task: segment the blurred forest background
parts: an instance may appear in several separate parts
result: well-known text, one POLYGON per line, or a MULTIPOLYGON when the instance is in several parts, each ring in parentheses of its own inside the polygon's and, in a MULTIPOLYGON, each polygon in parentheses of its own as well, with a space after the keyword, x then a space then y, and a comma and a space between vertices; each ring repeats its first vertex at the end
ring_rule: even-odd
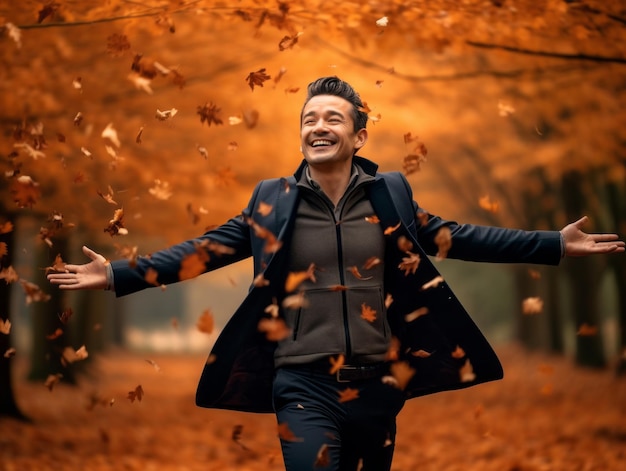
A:
MULTIPOLYGON (((558 229, 586 214, 591 219, 585 230, 626 234, 626 9, 625 1, 561 0, 366 1, 266 0, 25 1, 0 3, 0 416, 25 417, 28 399, 15 391, 32 391, 22 382, 77 384, 103 361, 121 352, 206 355, 219 330, 244 296, 252 279, 248 261, 193 280, 120 299, 106 292, 62 293, 45 282, 46 270, 66 262, 83 263, 83 243, 110 258, 132 258, 197 235, 241 212, 257 180, 292 174, 299 162, 298 119, 307 83, 323 75, 337 75, 354 85, 370 109, 370 140, 361 154, 378 162, 381 170, 404 170, 420 205, 449 220, 530 229, 558 229)), ((619 377, 626 372, 626 257, 617 255, 564 260, 559 267, 489 265, 442 261, 437 265, 488 338, 498 345, 520 344, 525 351, 549 355, 619 377)))

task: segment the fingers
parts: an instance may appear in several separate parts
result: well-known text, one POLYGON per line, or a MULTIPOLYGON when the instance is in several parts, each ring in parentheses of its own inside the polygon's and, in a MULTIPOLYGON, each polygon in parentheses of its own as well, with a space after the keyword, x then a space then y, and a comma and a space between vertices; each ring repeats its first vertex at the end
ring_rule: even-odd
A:
POLYGON ((588 221, 588 217, 586 216, 584 216, 582 217, 573 223, 573 225, 579 229, 581 229, 588 221))
POLYGON ((106 260, 103 256, 92 250, 86 246, 83 246, 82 249, 83 253, 93 261, 99 261, 103 262, 106 260))

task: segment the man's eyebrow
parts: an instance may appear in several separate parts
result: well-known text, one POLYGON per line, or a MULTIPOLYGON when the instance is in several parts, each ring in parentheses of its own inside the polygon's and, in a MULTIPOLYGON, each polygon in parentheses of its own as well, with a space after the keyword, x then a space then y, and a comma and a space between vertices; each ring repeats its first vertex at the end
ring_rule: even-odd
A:
MULTIPOLYGON (((339 116, 343 118, 344 114, 338 110, 334 110, 330 109, 332 110, 327 110, 320 114, 327 114, 333 116, 339 116)), ((304 118, 318 114, 315 111, 311 110, 303 115, 303 119, 304 118)))

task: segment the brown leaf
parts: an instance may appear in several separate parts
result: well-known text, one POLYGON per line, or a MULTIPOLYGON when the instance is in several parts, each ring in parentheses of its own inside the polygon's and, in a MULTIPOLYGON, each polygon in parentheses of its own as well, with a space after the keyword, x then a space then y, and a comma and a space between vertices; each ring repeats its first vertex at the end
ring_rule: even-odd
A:
POLYGON ((443 277, 439 275, 434 278, 428 282, 422 285, 423 286, 419 289, 422 291, 427 290, 432 288, 436 288, 439 284, 444 282, 444 278, 443 277))
POLYGON ((104 228, 104 232, 110 233, 111 237, 117 235, 124 235, 128 234, 128 230, 124 226, 123 221, 124 213, 123 208, 115 209, 113 218, 109 221, 108 226, 104 228))
POLYGON ((133 390, 128 392, 127 397, 130 401, 132 403, 136 400, 141 403, 144 393, 143 389, 141 385, 139 385, 133 390))
POLYGON ((428 314, 429 310, 427 307, 423 307, 416 310, 415 310, 410 313, 405 315, 404 318, 405 322, 409 323, 424 315, 428 314))
POLYGON ((348 269, 352 274, 352 275, 356 277, 357 279, 366 281, 371 279, 373 278, 372 276, 368 277, 363 277, 360 272, 358 268, 359 267, 353 266, 352 267, 348 267, 348 269))
POLYGON ((0 333, 4 334, 9 335, 11 327, 11 323, 9 319, 4 320, 0 319, 0 333))
POLYGON ((48 375, 47 379, 45 380, 44 385, 46 387, 51 391, 52 391, 55 385, 60 381, 63 376, 62 374, 58 373, 56 374, 52 374, 48 375))
POLYGON ((329 356, 329 361, 331 365, 331 367, 329 371, 329 374, 333 375, 337 373, 345 363, 345 357, 343 354, 339 354, 336 358, 331 356, 330 358, 329 356))
POLYGON ((387 227, 384 231, 384 235, 389 235, 395 231, 401 226, 401 222, 400 222, 396 225, 387 227))
POLYGON ((5 234, 13 231, 13 226, 12 222, 8 221, 3 222, 5 223, 0 224, 0 234, 5 234))
POLYGON ((315 283, 316 282, 315 273, 316 268, 314 263, 311 263, 306 271, 291 272, 287 274, 287 278, 285 284, 285 290, 288 294, 294 291, 305 281, 310 280, 315 283))
POLYGON ((265 217, 272 213, 272 209, 273 211, 273 206, 262 201, 261 201, 257 210, 258 213, 265 217))
POLYGON ((325 468, 330 465, 330 457, 327 444, 323 444, 318 451, 316 457, 315 461, 313 465, 316 468, 320 467, 325 468))
POLYGON ((58 338, 63 335, 64 331, 60 328, 58 328, 51 334, 46 335, 46 339, 50 340, 54 340, 58 338))
POLYGON ((22 175, 12 180, 10 190, 14 201, 19 208, 32 208, 38 201, 41 195, 38 183, 33 180, 30 176, 22 175))
POLYGON ((380 222, 380 220, 377 215, 373 215, 371 216, 365 217, 365 221, 371 224, 379 224, 380 222))
POLYGON ((26 295, 26 304, 28 305, 34 302, 45 302, 49 301, 51 296, 45 293, 40 289, 38 285, 32 283, 25 280, 20 280, 21 285, 26 295))
POLYGON ((263 83, 271 78, 271 76, 267 75, 264 67, 255 72, 251 72, 246 78, 246 82, 247 81, 252 91, 253 91, 255 86, 263 87, 263 83))
POLYGON ((447 257, 448 252, 452 246, 451 232, 450 228, 446 227, 441 227, 435 237, 434 242, 438 247, 438 251, 436 255, 436 260, 441 260, 447 257))
POLYGON ((293 47, 298 41, 299 36, 303 33, 299 32, 298 33, 292 36, 287 35, 283 37, 279 43, 279 50, 282 51, 293 48, 293 47))
POLYGON ((280 341, 286 338, 290 335, 291 332, 282 318, 272 317, 271 318, 261 319, 258 324, 258 330, 264 333, 268 341, 280 341))
POLYGON ((410 274, 415 274, 418 267, 420 263, 421 259, 418 254, 415 254, 411 252, 406 252, 408 256, 402 258, 402 262, 398 266, 399 269, 404 271, 404 275, 407 276, 410 274))
POLYGON ((196 277, 206 271, 206 264, 209 260, 209 257, 207 253, 203 251, 197 251, 187 255, 181 260, 181 267, 178 274, 180 280, 182 281, 196 277))
POLYGON ((363 266, 364 269, 367 270, 371 269, 376 266, 381 264, 383 262, 377 257, 371 257, 366 260, 366 261, 363 266))
POLYGON ((577 335, 580 336, 594 336, 598 335, 598 327, 596 326, 590 325, 586 323, 582 323, 584 324, 581 324, 577 331, 577 335))
POLYGON ((304 440, 296 436, 290 428, 287 422, 283 422, 277 424, 278 435, 281 440, 289 442, 301 442, 304 440))
POLYGON ((415 373, 415 369, 410 366, 407 362, 403 361, 391 363, 390 370, 391 374, 395 381, 394 386, 399 389, 404 390, 415 373))
POLYGON ((0 271, 0 279, 4 279, 7 284, 15 282, 19 280, 19 276, 12 266, 10 266, 1 270, 0 271))
POLYGON ((212 333, 214 329, 214 317, 212 313, 209 309, 205 309, 196 324, 197 329, 201 332, 208 334, 212 333))
POLYGON ((197 114, 200 114, 201 123, 207 122, 209 128, 213 122, 216 125, 222 125, 223 123, 222 119, 217 115, 222 109, 218 107, 212 102, 206 102, 205 104, 197 107, 197 114))

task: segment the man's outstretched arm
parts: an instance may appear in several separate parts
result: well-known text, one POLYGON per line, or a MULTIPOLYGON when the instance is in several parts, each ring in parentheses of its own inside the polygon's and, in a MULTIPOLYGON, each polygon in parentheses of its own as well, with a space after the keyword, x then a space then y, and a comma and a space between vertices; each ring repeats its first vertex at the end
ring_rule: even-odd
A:
POLYGON ((562 235, 564 244, 564 255, 574 257, 584 256, 594 254, 603 254, 625 252, 625 242, 619 239, 617 234, 602 233, 598 234, 583 233, 582 228, 588 220, 587 215, 566 226, 560 231, 562 235))
POLYGON ((49 273, 47 277, 51 284, 58 285, 60 289, 72 290, 87 289, 106 289, 109 284, 107 273, 107 261, 104 256, 97 253, 83 245, 82 250, 85 255, 91 259, 91 262, 82 265, 66 264, 65 271, 61 271, 49 273))

